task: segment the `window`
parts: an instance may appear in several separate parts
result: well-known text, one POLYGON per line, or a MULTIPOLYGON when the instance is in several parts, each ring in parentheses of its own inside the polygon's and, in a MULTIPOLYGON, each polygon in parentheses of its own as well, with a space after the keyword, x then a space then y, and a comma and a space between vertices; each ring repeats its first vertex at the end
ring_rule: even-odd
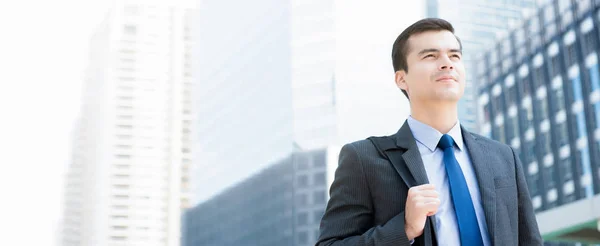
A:
POLYGON ((525 38, 524 37, 524 30, 520 28, 514 32, 515 43, 516 41, 517 46, 519 46, 523 43, 524 43, 525 38))
POLYGON ((539 67, 534 69, 534 78, 533 76, 534 84, 534 88, 536 89, 545 84, 544 81, 545 77, 544 76, 543 66, 541 66, 539 67))
POLYGON ((532 175, 528 176, 527 181, 529 190, 531 194, 531 196, 534 196, 538 194, 539 193, 538 186, 538 181, 539 177, 538 174, 534 174, 536 175, 532 175))
POLYGON ((568 144, 569 142, 568 136, 567 127, 565 122, 561 123, 556 125, 558 130, 557 135, 559 143, 559 146, 563 146, 568 144))
POLYGON ((517 117, 514 117, 509 119, 509 122, 511 122, 511 128, 509 134, 509 138, 508 140, 512 141, 512 139, 519 136, 519 132, 518 119, 517 117))
POLYGON ((520 62, 526 55, 527 54, 526 47, 522 46, 519 46, 519 48, 517 48, 517 62, 520 62))
POLYGON ((544 27, 545 31, 545 39, 548 40, 555 36, 556 32, 556 25, 555 23, 552 23, 548 24, 544 27))
POLYGON ((299 212, 297 216, 297 225, 301 226, 309 224, 308 223, 308 217, 306 213, 304 212, 299 212))
POLYGON ((323 191, 315 191, 313 195, 314 196, 313 198, 314 204, 324 204, 326 200, 326 193, 323 191))
POLYGON ((490 113, 491 115, 490 108, 490 103, 486 103, 488 104, 485 104, 484 109, 484 121, 485 123, 490 122, 490 113))
POLYGON ((559 11, 561 13, 567 11, 571 6, 571 1, 569 0, 560 0, 558 1, 559 11))
POLYGON ((508 87, 508 92, 506 94, 506 100, 507 104, 513 103, 517 101, 517 86, 514 85, 509 88, 508 87))
POLYGON ((529 142, 526 146, 525 158, 524 163, 529 163, 535 161, 535 145, 533 142, 529 142))
POLYGON ((519 89, 521 93, 522 97, 526 97, 525 96, 530 94, 530 88, 529 90, 530 84, 530 80, 528 76, 527 76, 523 78, 522 78, 520 82, 521 83, 517 83, 519 87, 519 89))
POLYGON ((111 240, 116 241, 123 241, 127 240, 127 237, 125 236, 111 236, 111 240))
POLYGON ((323 172, 315 174, 314 175, 314 185, 323 185, 327 182, 326 181, 325 173, 323 172))
POLYGON ((596 48, 596 39, 594 31, 591 31, 583 35, 583 43, 582 48, 583 54, 588 54, 594 52, 596 48))
POLYGON ((325 213, 321 210, 318 210, 314 212, 313 222, 316 224, 317 224, 321 221, 322 217, 324 214, 325 213))
POLYGON ((499 142, 507 144, 505 137, 505 126, 496 126, 495 137, 499 142))
POLYGON ((564 29, 570 25, 573 21, 573 16, 572 12, 568 11, 563 13, 562 12, 561 21, 561 29, 564 29))
MULTIPOLYGON (((505 57, 510 55, 511 50, 511 46, 510 39, 505 39, 501 44, 500 48, 502 53, 505 57)), ((506 59, 509 60, 511 59, 506 59)))
POLYGON ((552 77, 552 78, 560 74, 561 69, 560 68, 560 59, 561 59, 559 54, 557 54, 550 59, 550 77, 552 77))
POLYGON ((489 53, 489 55, 490 63, 495 65, 497 63, 498 59, 497 56, 498 58, 497 52, 496 54, 495 50, 491 50, 493 51, 489 53))
POLYGON ((122 155, 116 155, 116 158, 121 159, 130 159, 131 156, 129 155, 124 155, 120 154, 122 155))
POLYGON ((299 187, 307 187, 308 185, 308 177, 305 175, 299 175, 297 181, 298 188, 299 187))
POLYGON ((308 161, 307 156, 300 154, 294 156, 294 160, 296 165, 296 169, 299 170, 304 170, 308 168, 308 161))
POLYGON ((132 25, 125 25, 124 28, 124 33, 127 34, 132 35, 136 34, 137 30, 136 26, 132 25))
POLYGON ((537 34, 539 30, 539 24, 538 19, 534 17, 535 18, 531 18, 528 24, 529 32, 529 33, 533 34, 537 34))
POLYGON ((541 143, 541 150, 543 154, 546 154, 551 153, 551 140, 549 132, 547 132, 542 134, 541 143))
POLYGON ((577 11, 579 15, 582 15, 589 10, 590 6, 590 0, 579 0, 581 1, 577 1, 577 11))
POLYGON ((119 129, 128 130, 132 129, 134 127, 131 125, 117 125, 117 126, 119 129))
POLYGON ((573 179, 573 176, 571 166, 571 159, 569 158, 567 158, 560 161, 560 166, 559 166, 561 178, 563 180, 569 180, 573 179))
POLYGON ((562 88, 558 88, 553 90, 553 96, 554 96, 553 100, 556 106, 556 112, 563 110, 565 108, 564 104, 565 105, 564 99, 563 90, 562 88))
POLYGON ((566 66, 569 67, 574 64, 577 63, 577 57, 575 43, 571 44, 566 47, 565 58, 566 66))
POLYGON ((537 33, 530 35, 530 44, 531 50, 535 50, 536 49, 540 46, 541 42, 541 38, 539 37, 538 33, 537 33))
POLYGON ((506 139, 509 141, 513 139, 516 135, 514 135, 514 131, 515 125, 513 125, 513 119, 515 118, 508 118, 505 125, 506 127, 506 139))
POLYGON ((297 243, 303 245, 308 243, 308 233, 305 231, 299 231, 297 237, 297 243))
POLYGON ((319 152, 315 153, 313 161, 313 165, 316 167, 321 167, 326 166, 326 158, 325 156, 326 152, 324 151, 319 152))
POLYGON ((531 106, 529 107, 523 107, 522 110, 521 114, 523 115, 523 122, 522 124, 524 129, 528 129, 533 123, 533 111, 531 106))
POLYGON ((308 204, 308 200, 306 199, 308 199, 306 194, 298 194, 297 201, 298 201, 298 205, 303 206, 307 205, 308 204))
POLYGON ((494 114, 498 114, 498 113, 502 112, 502 95, 497 95, 499 96, 494 96, 493 95, 491 104, 492 110, 492 111, 494 114))
POLYGON ((543 99, 538 100, 539 111, 540 115, 540 119, 544 119, 548 117, 547 101, 546 98, 541 98, 543 99))
POLYGON ((548 4, 544 9, 544 21, 545 23, 549 23, 553 21, 555 19, 555 15, 553 6, 552 4, 548 4))

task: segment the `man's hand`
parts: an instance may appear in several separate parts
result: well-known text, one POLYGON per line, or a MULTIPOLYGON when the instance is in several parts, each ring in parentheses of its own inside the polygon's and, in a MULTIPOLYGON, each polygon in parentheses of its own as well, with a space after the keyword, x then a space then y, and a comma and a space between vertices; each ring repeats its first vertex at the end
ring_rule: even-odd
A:
POLYGON ((422 235, 427 217, 435 214, 440 204, 440 200, 438 197, 438 193, 435 189, 434 185, 430 184, 425 184, 423 185, 411 187, 408 192, 407 200, 405 210, 405 229, 407 236, 410 240, 422 235))

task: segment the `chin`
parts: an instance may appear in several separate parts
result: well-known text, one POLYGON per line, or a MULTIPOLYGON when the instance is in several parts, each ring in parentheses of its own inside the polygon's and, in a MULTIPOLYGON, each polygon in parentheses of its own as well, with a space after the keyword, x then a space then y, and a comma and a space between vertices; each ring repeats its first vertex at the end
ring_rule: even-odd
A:
POLYGON ((457 90, 444 90, 442 91, 436 91, 438 92, 434 93, 434 97, 443 100, 458 100, 462 97, 463 93, 461 93, 457 90))

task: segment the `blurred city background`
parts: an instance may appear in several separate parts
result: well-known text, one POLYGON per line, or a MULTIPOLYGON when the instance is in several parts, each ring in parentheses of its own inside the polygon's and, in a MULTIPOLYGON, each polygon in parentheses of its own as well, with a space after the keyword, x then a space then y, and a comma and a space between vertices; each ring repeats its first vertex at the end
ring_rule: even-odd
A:
POLYGON ((0 66, 0 108, 2 113, 0 170, 0 224, 2 245, 112 246, 273 245, 307 246, 316 243, 341 145, 371 136, 395 134, 409 114, 409 103, 395 85, 390 50, 397 35, 410 24, 424 17, 438 17, 451 21, 463 43, 464 60, 468 75, 465 96, 460 102, 459 121, 468 129, 512 146, 520 154, 540 229, 547 245, 591 245, 600 244, 600 0, 429 0, 411 1, 389 0, 228 0, 114 0, 21 1, 0 4, 0 66))

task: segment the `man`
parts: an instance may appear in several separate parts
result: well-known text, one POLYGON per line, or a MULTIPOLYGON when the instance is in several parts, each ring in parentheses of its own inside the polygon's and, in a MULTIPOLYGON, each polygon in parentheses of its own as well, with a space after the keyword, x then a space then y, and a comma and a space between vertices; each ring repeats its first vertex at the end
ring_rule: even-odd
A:
POLYGON ((401 33, 393 45, 392 55, 396 84, 409 99, 411 115, 396 134, 385 137, 374 137, 345 145, 340 152, 339 164, 330 191, 330 199, 321 223, 318 246, 333 245, 533 245, 543 245, 534 214, 521 163, 514 151, 508 146, 469 132, 460 126, 457 115, 457 103, 464 93, 465 75, 460 42, 454 34, 453 26, 444 20, 430 18, 416 22, 401 33))

